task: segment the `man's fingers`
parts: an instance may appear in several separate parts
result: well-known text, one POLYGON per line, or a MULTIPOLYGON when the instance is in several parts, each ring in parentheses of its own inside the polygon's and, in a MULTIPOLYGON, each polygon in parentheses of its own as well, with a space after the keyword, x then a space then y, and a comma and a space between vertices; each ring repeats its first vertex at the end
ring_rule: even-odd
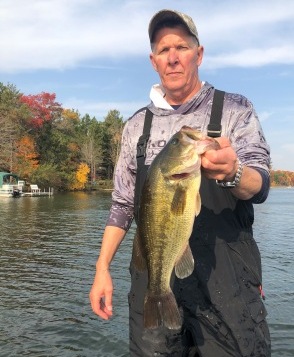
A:
POLYGON ((90 299, 91 305, 93 312, 99 316, 100 317, 107 320, 109 319, 109 316, 111 316, 108 310, 105 305, 103 298, 99 295, 96 297, 94 297, 90 292, 90 299))
POLYGON ((111 277, 107 268, 106 270, 98 271, 95 277, 94 283, 92 286, 89 296, 90 301, 93 312, 102 318, 108 320, 112 315, 112 297, 113 289, 111 277))
POLYGON ((99 299, 101 300, 97 302, 97 304, 92 305, 92 308, 95 314, 96 314, 100 317, 106 320, 108 320, 111 315, 106 307, 104 302, 103 299, 99 299))
POLYGON ((102 318, 107 320, 112 316, 112 312, 110 311, 109 310, 106 306, 105 302, 102 298, 99 305, 100 307, 99 312, 99 316, 102 317, 102 318))
POLYGON ((109 316, 112 316, 112 293, 106 293, 105 298, 105 307, 107 310, 107 314, 108 312, 109 316))

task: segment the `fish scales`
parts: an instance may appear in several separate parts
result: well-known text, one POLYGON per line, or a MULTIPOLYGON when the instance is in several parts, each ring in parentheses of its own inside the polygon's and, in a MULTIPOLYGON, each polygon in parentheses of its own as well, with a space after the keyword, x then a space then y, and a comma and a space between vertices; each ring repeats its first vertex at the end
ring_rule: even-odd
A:
POLYGON ((170 329, 179 329, 182 323, 178 306, 170 286, 170 280, 174 267, 176 275, 180 278, 188 277, 194 269, 193 256, 189 246, 189 238, 191 234, 195 217, 199 213, 201 206, 199 191, 201 180, 201 155, 204 151, 217 148, 217 142, 213 139, 204 136, 199 132, 185 126, 173 136, 153 161, 148 171, 145 183, 142 192, 136 236, 134 241, 133 258, 133 263, 136 269, 141 270, 148 269, 148 284, 144 302, 144 328, 153 329, 161 326, 165 326, 170 329))
POLYGON ((151 194, 142 197, 141 210, 140 214, 144 217, 144 224, 141 225, 142 231, 139 229, 141 236, 147 238, 145 249, 147 254, 152 258, 147 260, 149 274, 150 274, 149 280, 151 290, 164 289, 166 292, 169 288, 169 280, 166 276, 170 276, 178 256, 183 249, 183 245, 188 240, 190 236, 195 215, 195 209, 192 208, 195 206, 195 197, 197 193, 197 181, 195 180, 194 190, 186 198, 186 205, 188 209, 184 211, 183 215, 178 219, 179 215, 172 213, 167 214, 172 204, 175 193, 173 187, 167 184, 157 170, 156 174, 150 177, 148 183, 153 189, 151 194), (173 244, 167 244, 171 237, 173 244), (185 228, 190 226, 190 230, 185 228))

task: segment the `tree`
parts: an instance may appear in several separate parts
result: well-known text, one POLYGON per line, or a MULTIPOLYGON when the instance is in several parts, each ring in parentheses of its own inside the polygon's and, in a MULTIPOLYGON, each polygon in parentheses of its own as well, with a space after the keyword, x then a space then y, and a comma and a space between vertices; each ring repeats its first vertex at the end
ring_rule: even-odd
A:
MULTIPOLYGON (((59 103, 55 101, 56 95, 43 92, 41 94, 25 96, 21 96, 21 101, 27 104, 30 110, 30 118, 29 122, 30 132, 35 139, 36 149, 39 155, 39 162, 41 166, 45 165, 47 172, 49 167, 51 172, 58 171, 59 183, 61 179, 60 185, 64 187, 68 187, 72 180, 72 173, 75 172, 80 161, 80 148, 77 142, 77 128, 79 121, 79 114, 73 110, 63 109, 59 103)), ((37 171, 42 173, 42 167, 37 171)))
POLYGON ((22 95, 20 98, 20 102, 26 104, 29 109, 30 116, 26 123, 29 131, 34 137, 41 164, 45 162, 55 163, 56 150, 60 149, 59 141, 54 132, 54 127, 55 121, 61 120, 62 109, 61 104, 55 101, 56 97, 55 93, 49 93, 44 92, 34 95, 22 95))
POLYGON ((42 92, 34 95, 23 95, 12 85, 4 85, 0 82, 0 170, 7 171, 15 170, 18 175, 27 181, 36 182, 45 187, 49 185, 61 189, 67 189, 78 183, 80 188, 84 183, 80 181, 82 173, 87 171, 84 165, 90 170, 86 177, 90 176, 91 182, 95 182, 98 175, 102 178, 111 178, 118 156, 123 125, 122 118, 117 110, 110 111, 102 122, 87 114, 82 118, 77 110, 62 108, 61 104, 57 102, 55 93, 42 92))
POLYGON ((27 180, 31 176, 38 166, 38 154, 35 150, 35 143, 32 137, 27 135, 21 138, 16 144, 16 160, 15 169, 22 178, 27 180))
POLYGON ((29 116, 29 112, 27 106, 19 101, 21 95, 14 85, 10 84, 6 85, 0 82, 0 166, 1 170, 12 172, 15 168, 15 160, 16 142, 18 141, 25 131, 23 127, 23 124, 29 116))
POLYGON ((85 115, 82 119, 80 123, 79 132, 79 140, 81 148, 82 157, 85 162, 89 165, 90 169, 91 182, 95 182, 97 172, 103 161, 102 144, 102 123, 97 121, 95 117, 91 118, 89 115, 85 115))
POLYGON ((77 170, 75 174, 75 179, 73 183, 71 184, 70 188, 73 189, 84 189, 86 184, 88 181, 88 174, 90 173, 90 169, 86 163, 80 163, 77 170))
POLYGON ((44 92, 34 95, 23 95, 20 97, 20 101, 26 104, 29 108, 31 113, 30 124, 33 128, 41 128, 45 122, 52 122, 60 117, 62 110, 61 104, 55 101, 56 97, 56 93, 49 93, 44 92))
POLYGON ((31 176, 30 179, 31 182, 36 182, 42 187, 54 187, 60 189, 64 189, 64 183, 63 174, 57 167, 57 166, 49 163, 45 163, 43 164, 38 166, 31 176))
POLYGON ((294 172, 289 171, 275 170, 271 170, 271 177, 270 175, 271 182, 271 186, 294 186, 294 172))
POLYGON ((103 144, 102 144, 104 163, 105 167, 107 168, 108 178, 111 178, 118 158, 120 148, 121 138, 123 127, 123 119, 118 110, 110 110, 105 118, 103 125, 103 144))

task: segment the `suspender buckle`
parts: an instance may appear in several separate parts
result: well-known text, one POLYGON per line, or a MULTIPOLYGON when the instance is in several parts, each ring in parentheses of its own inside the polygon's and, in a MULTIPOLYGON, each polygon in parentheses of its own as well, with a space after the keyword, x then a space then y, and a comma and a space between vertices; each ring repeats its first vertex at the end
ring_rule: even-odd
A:
POLYGON ((222 126, 217 124, 214 124, 210 123, 207 127, 207 135, 210 137, 214 137, 212 138, 219 137, 221 136, 222 129, 222 126))
POLYGON ((146 151, 147 145, 149 138, 150 135, 143 134, 139 139, 137 145, 137 153, 136 157, 137 159, 141 157, 146 157, 146 151))

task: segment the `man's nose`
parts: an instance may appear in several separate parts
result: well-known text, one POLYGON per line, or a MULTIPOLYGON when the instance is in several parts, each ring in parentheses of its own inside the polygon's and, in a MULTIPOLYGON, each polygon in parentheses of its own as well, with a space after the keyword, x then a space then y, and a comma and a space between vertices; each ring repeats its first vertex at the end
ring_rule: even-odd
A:
POLYGON ((178 63, 179 62, 178 55, 177 51, 174 49, 170 49, 168 57, 168 61, 170 65, 174 65, 178 63))

